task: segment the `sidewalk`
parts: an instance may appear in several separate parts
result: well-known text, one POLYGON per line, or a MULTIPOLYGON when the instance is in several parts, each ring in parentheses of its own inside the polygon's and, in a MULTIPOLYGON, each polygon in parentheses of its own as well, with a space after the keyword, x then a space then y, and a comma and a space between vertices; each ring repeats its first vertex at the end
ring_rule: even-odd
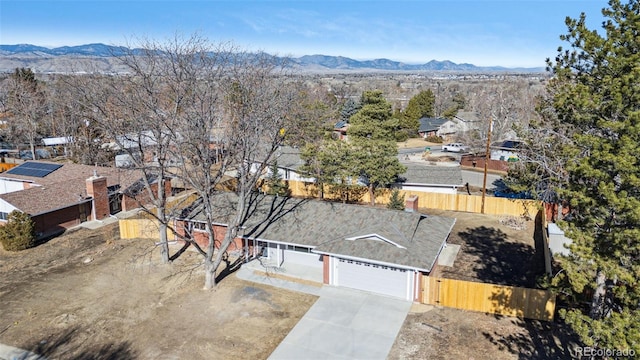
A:
POLYGON ((2 344, 0 344, 0 360, 46 360, 46 358, 31 352, 25 350, 10 346, 2 344))
POLYGON ((86 221, 78 225, 72 228, 85 228, 93 230, 100 228, 107 225, 112 224, 120 220, 134 215, 140 211, 139 209, 135 209, 125 212, 120 212, 114 215, 110 215, 110 216, 101 220, 94 220, 86 221))
POLYGON ((322 284, 313 282, 308 280, 300 279, 276 273, 270 273, 258 270, 257 266, 246 266, 249 264, 243 264, 240 269, 236 273, 237 277, 243 280, 249 281, 282 288, 293 291, 319 296, 322 288, 322 284))

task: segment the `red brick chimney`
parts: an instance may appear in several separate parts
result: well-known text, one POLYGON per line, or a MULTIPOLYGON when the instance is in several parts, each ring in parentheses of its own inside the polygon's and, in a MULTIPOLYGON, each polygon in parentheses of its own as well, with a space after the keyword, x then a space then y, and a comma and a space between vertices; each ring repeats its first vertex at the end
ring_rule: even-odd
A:
POLYGON ((109 199, 108 196, 107 181, 106 177, 99 176, 94 171, 94 175, 86 180, 86 187, 87 195, 94 198, 93 199, 92 220, 102 220, 110 215, 109 199))
POLYGON ((418 212, 418 197, 417 195, 413 195, 406 198, 405 205, 405 211, 410 212, 418 212))

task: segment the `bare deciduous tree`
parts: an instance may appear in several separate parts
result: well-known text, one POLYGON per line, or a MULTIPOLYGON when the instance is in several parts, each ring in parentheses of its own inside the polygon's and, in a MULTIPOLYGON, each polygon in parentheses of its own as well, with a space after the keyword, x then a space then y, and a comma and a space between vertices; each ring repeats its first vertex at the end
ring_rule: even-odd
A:
POLYGON ((205 288, 209 289, 216 285, 216 273, 230 245, 239 234, 246 218, 247 204, 268 164, 283 140, 301 89, 291 78, 277 74, 286 68, 266 54, 251 54, 240 51, 230 44, 213 45, 196 34, 187 39, 177 37, 165 43, 145 40, 139 47, 144 51, 129 51, 121 60, 130 70, 130 75, 113 77, 100 77, 100 82, 82 87, 82 96, 105 132, 111 134, 121 150, 129 154, 133 167, 145 173, 144 186, 155 209, 146 210, 159 221, 163 260, 169 261, 166 233, 172 226, 171 219, 175 217, 168 208, 164 191, 164 178, 172 177, 197 193, 204 209, 208 245, 202 249, 194 237, 187 233, 179 236, 194 246, 204 258, 205 288), (226 214, 229 220, 225 236, 220 240, 214 230, 214 220, 220 216, 212 206, 212 200, 218 191, 218 186, 230 176, 234 177, 237 202, 232 214, 226 214))
POLYGON ((36 142, 43 132, 43 118, 47 111, 47 107, 45 91, 42 85, 31 70, 22 68, 23 69, 16 69, 7 82, 8 88, 5 106, 9 112, 8 131, 8 137, 15 141, 28 143, 30 148, 31 154, 33 159, 37 159, 35 150, 36 142))
POLYGON ((81 75, 73 76, 64 75, 57 77, 50 82, 48 96, 51 109, 51 136, 66 137, 68 142, 64 146, 64 155, 73 162, 91 165, 99 164, 104 165, 111 161, 109 152, 102 148, 104 133, 97 124, 92 109, 89 109, 75 98, 77 87, 88 86, 94 86, 91 81, 86 81, 86 76, 81 75))
POLYGON ((492 124, 492 133, 491 138, 497 141, 516 137, 516 128, 525 126, 533 119, 538 117, 535 111, 535 98, 544 90, 529 86, 527 79, 517 79, 506 82, 496 80, 480 82, 469 90, 467 109, 478 114, 481 124, 477 131, 464 134, 462 140, 477 150, 483 149, 486 144, 487 134, 489 130, 489 119, 492 124))

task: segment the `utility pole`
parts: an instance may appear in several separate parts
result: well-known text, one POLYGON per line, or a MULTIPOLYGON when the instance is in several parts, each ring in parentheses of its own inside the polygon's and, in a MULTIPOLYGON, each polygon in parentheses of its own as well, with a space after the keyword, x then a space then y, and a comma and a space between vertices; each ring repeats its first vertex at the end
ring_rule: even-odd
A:
POLYGON ((484 214, 485 212, 485 205, 486 189, 487 181, 488 163, 490 159, 490 148, 491 136, 493 123, 491 117, 489 117, 489 125, 487 137, 486 149, 485 154, 483 182, 482 194, 481 207, 481 213, 484 214))

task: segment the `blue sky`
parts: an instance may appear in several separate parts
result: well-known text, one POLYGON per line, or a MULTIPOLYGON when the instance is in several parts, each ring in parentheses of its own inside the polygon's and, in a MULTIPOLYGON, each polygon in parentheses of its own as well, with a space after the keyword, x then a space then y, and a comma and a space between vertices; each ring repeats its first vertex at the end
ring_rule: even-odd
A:
POLYGON ((319 54, 344 56, 359 60, 383 58, 415 64, 437 59, 483 66, 531 67, 544 66, 546 57, 554 58, 558 45, 567 45, 559 40, 559 36, 566 33, 565 16, 576 18, 585 11, 590 28, 600 30, 602 21, 601 9, 608 6, 606 0, 503 0, 499 1, 469 0, 464 1, 426 0, 401 1, 323 0, 275 1, 271 0, 129 1, 116 0, 90 1, 83 0, 67 1, 0 0, 0 45, 26 43, 49 47, 98 43, 121 45, 145 37, 162 40, 177 34, 188 35, 197 32, 214 42, 231 42, 247 50, 261 50, 272 54, 297 56, 319 54))

